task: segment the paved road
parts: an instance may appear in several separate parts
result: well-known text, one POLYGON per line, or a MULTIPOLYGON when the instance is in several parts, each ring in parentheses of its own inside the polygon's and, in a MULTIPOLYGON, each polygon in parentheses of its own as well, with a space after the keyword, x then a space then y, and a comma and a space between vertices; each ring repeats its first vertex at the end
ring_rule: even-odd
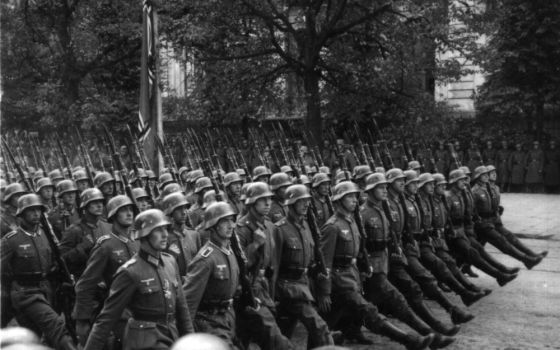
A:
MULTIPOLYGON (((514 232, 518 232, 529 238, 521 240, 536 251, 547 249, 550 254, 541 264, 529 271, 519 262, 499 252, 492 246, 487 246, 488 250, 508 266, 518 266, 522 268, 518 278, 503 288, 498 287, 494 280, 479 271, 479 277, 473 280, 477 285, 493 289, 493 293, 468 309, 477 316, 474 320, 462 327, 455 344, 446 348, 451 350, 484 349, 522 350, 527 349, 560 349, 560 196, 556 195, 504 194, 502 199, 505 209, 503 223, 514 232)), ((372 333, 368 335, 375 341, 374 348, 381 349, 404 349, 404 347, 372 333)), ((450 320, 444 311, 432 301, 427 301, 441 318, 450 320)), ((306 349, 303 340, 304 331, 301 327, 295 340, 301 349, 306 349)), ((352 344, 344 344, 349 348, 362 350, 371 348, 352 344)), ((453 294, 452 299, 460 304, 460 299, 453 294)))

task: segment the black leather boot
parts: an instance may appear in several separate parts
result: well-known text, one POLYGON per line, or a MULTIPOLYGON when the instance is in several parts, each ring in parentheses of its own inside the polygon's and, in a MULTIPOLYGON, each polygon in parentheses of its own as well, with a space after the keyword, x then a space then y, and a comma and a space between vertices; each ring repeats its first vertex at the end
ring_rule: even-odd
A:
POLYGON ((400 329, 386 320, 383 320, 379 327, 380 334, 384 335, 406 346, 407 349, 414 350, 418 350, 425 349, 431 345, 434 340, 435 335, 431 333, 425 336, 420 336, 422 335, 412 333, 408 333, 400 329))

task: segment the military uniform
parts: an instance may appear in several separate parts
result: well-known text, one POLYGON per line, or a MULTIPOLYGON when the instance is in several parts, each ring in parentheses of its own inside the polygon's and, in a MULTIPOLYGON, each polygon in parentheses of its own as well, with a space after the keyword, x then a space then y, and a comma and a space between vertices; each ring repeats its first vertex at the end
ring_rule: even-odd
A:
POLYGON ((233 301, 239 286, 239 266, 231 248, 222 248, 208 241, 201 249, 188 267, 188 270, 184 285, 184 292, 189 309, 192 316, 195 330, 199 332, 212 334, 219 337, 225 341, 233 348, 236 341, 235 333, 236 327, 236 316, 233 301))
POLYGON ((516 188, 511 190, 522 191, 522 185, 524 185, 525 177, 526 157, 526 153, 521 150, 516 150, 511 153, 509 160, 509 164, 508 169, 510 173, 511 177, 511 182, 510 180, 511 185, 515 186, 516 188))
POLYGON ((189 229, 185 226, 178 227, 174 224, 172 228, 169 232, 166 251, 167 252, 176 258, 179 269, 179 273, 181 277, 186 276, 187 271, 187 267, 199 250, 202 245, 201 242, 201 238, 199 232, 189 229))
POLYGON ((278 276, 276 284, 276 297, 279 302, 278 313, 279 325, 285 335, 291 337, 298 320, 302 322, 307 329, 309 337, 308 348, 314 348, 320 346, 334 344, 327 325, 312 304, 314 300, 309 287, 308 271, 314 265, 314 242, 308 224, 304 219, 300 222, 289 214, 287 218, 282 219, 275 224, 276 228, 273 234, 277 251, 278 263, 278 276))
POLYGON ((268 216, 273 223, 277 222, 283 218, 285 218, 287 214, 287 207, 282 203, 280 199, 279 199, 275 197, 272 199, 271 208, 268 215, 268 216))
POLYGON ((2 280, 2 285, 9 289, 11 302, 19 325, 30 329, 39 335, 43 335, 51 346, 59 347, 64 342, 69 342, 70 338, 62 316, 54 308, 54 299, 55 287, 52 281, 53 273, 57 267, 55 263, 53 253, 45 232, 40 228, 35 232, 28 232, 19 226, 17 230, 13 231, 2 238, 1 250, 2 280))
POLYGON ((85 350, 92 350, 101 349, 112 328, 120 318, 126 308, 130 309, 131 315, 126 327, 124 345, 124 349, 169 349, 180 336, 194 332, 192 322, 175 260, 170 254, 150 252, 142 249, 119 268, 111 285, 109 296, 105 302, 104 306, 95 323, 85 346, 85 350))
POLYGON ((506 148, 501 148, 503 149, 498 150, 496 154, 496 158, 497 178, 497 182, 502 188, 502 190, 505 190, 510 181, 509 164, 509 159, 512 152, 506 148))
POLYGON ((227 196, 227 201, 231 206, 237 215, 241 215, 244 209, 244 205, 241 200, 238 199, 240 198, 232 198, 231 196, 227 196))
MULTIPOLYGON (((129 238, 111 233, 111 234, 100 237, 92 250, 85 269, 82 275, 78 281, 75 288, 76 294, 76 300, 73 312, 73 318, 76 320, 87 321, 93 321, 107 296, 107 290, 113 280, 115 272, 138 251, 138 242, 134 241, 129 238)), ((127 311, 122 314, 121 320, 114 331, 117 343, 122 341, 124 329, 126 322, 130 316, 129 312, 127 311)))
POLYGON ((7 234, 18 229, 19 221, 16 215, 17 209, 7 204, 2 213, 0 223, 0 237, 4 237, 7 234))
POLYGON ((289 340, 282 334, 275 320, 274 285, 274 265, 276 260, 275 253, 276 249, 272 234, 275 228, 274 224, 267 217, 259 218, 250 211, 246 215, 238 219, 236 229, 240 243, 245 252, 248 262, 247 266, 252 276, 254 296, 261 300, 262 306, 256 311, 246 311, 239 315, 240 320, 238 330, 241 339, 246 343, 248 339, 254 339, 262 348, 275 349, 293 348, 289 340), (266 238, 264 244, 257 248, 254 241, 255 230, 262 230, 266 238))
POLYGON ((329 209, 328 203, 326 198, 321 198, 321 197, 318 193, 314 192, 313 194, 312 192, 312 198, 314 205, 317 210, 316 217, 318 227, 322 227, 329 217, 333 215, 333 214, 329 209))
POLYGON ((556 147, 545 150, 544 157, 543 180, 545 187, 547 193, 557 193, 560 185, 560 150, 556 147))
POLYGON ((60 244, 60 251, 68 266, 70 272, 78 280, 85 269, 91 250, 94 246, 95 242, 101 237, 111 233, 111 226, 107 223, 99 220, 95 223, 89 222, 83 217, 79 222, 72 224, 63 234, 60 244))
POLYGON ((525 178, 525 182, 530 188, 532 192, 536 192, 542 184, 543 180, 544 154, 544 152, 540 149, 532 149, 527 152, 526 161, 526 168, 527 170, 525 178))
POLYGON ((49 219, 52 225, 54 231, 58 238, 61 239, 63 232, 67 230, 71 226, 76 223, 80 222, 80 216, 78 210, 74 204, 70 209, 61 203, 56 207, 49 213, 49 219))
POLYGON ((203 214, 204 216, 204 210, 198 203, 194 203, 188 212, 188 218, 190 225, 194 228, 195 228, 200 224, 202 223, 204 219, 203 214))

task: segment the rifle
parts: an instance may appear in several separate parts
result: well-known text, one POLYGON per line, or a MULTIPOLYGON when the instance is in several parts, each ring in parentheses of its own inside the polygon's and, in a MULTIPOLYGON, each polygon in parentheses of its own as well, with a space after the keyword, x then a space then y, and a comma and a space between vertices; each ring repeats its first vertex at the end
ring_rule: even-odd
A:
POLYGON ((454 149, 453 143, 452 145, 450 142, 449 147, 451 156, 457 169, 459 169, 461 166, 461 164, 459 160, 456 152, 454 149))
POLYGON ((429 161, 431 166, 434 173, 438 173, 437 164, 435 160, 435 158, 432 151, 430 147, 428 147, 426 143, 423 140, 423 146, 429 157, 429 161))
MULTIPOLYGON (((44 231, 53 254, 54 260, 58 266, 58 285, 56 293, 57 306, 62 308, 65 319, 65 325, 74 342, 77 343, 77 338, 73 321, 71 316, 72 308, 75 299, 74 288, 75 283, 74 278, 70 273, 66 264, 59 250, 59 242, 55 235, 51 225, 43 211, 41 213, 40 224, 44 231)), ((12 163, 22 179, 29 192, 36 192, 33 183, 27 178, 25 178, 23 169, 14 156, 5 140, 2 137, 2 142, 7 153, 12 163)))
POLYGON ((170 174, 172 175, 173 179, 176 183, 181 184, 184 189, 184 187, 183 180, 179 178, 177 171, 176 165, 174 164, 174 160, 164 145, 162 140, 158 137, 160 136, 155 135, 156 143, 157 146, 159 150, 166 160, 168 165, 170 174))
POLYGON ((34 147, 33 147, 34 145, 32 141, 31 142, 31 138, 27 132, 26 131, 25 135, 27 142, 31 149, 32 157, 33 155, 34 163, 36 168, 40 168, 40 164, 38 160, 37 153, 34 147))
POLYGON ((67 169, 66 175, 67 175, 69 179, 72 179, 72 168, 69 159, 63 146, 62 145, 60 136, 56 133, 56 139, 59 150, 62 156, 64 162, 67 169))
POLYGON ((380 141, 381 146, 383 147, 383 151, 386 161, 387 161, 388 169, 392 169, 396 167, 395 166, 394 163, 386 143, 385 141, 380 141))
POLYGON ((2 159, 4 160, 3 164, 6 181, 9 184, 11 184, 11 177, 8 175, 12 172, 9 170, 8 161, 8 160, 5 155, 3 149, 1 151, 2 159))
POLYGON ((137 203, 135 198, 132 193, 132 188, 129 182, 127 171, 124 166, 120 152, 117 151, 114 141, 106 126, 103 125, 104 130, 111 150, 114 163, 117 167, 117 169, 120 173, 122 181, 123 182, 126 195, 130 198, 133 204, 132 206, 134 216, 138 215, 140 211, 137 203))
POLYGON ((39 156, 39 161, 43 170, 43 176, 46 177, 47 177, 47 164, 44 155, 39 147, 33 138, 30 139, 31 145, 32 147, 39 156))
POLYGON ((87 149, 84 145, 84 141, 80 131, 78 127, 76 125, 75 127, 75 131, 78 138, 78 143, 79 149, 83 159, 84 159, 84 162, 86 173, 90 181, 90 185, 93 186, 93 180, 95 175, 94 168, 93 164, 87 149))
MULTIPOLYGON (((239 277, 242 288, 241 301, 242 305, 251 307, 255 309, 259 309, 259 304, 253 293, 252 284, 249 278, 249 275, 247 267, 247 259, 239 241, 239 238, 234 230, 230 239, 231 247, 239 266, 240 273, 239 277)), ((211 180, 215 196, 216 201, 223 201, 220 189, 216 180, 213 176, 213 172, 210 165, 211 164, 209 160, 205 160, 203 166, 205 174, 211 180)))

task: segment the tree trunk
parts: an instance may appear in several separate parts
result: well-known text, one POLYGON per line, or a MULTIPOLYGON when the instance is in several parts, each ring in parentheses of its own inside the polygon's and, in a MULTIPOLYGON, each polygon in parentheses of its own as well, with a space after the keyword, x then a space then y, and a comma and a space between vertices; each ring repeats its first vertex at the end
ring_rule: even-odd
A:
POLYGON ((319 77, 315 70, 306 70, 303 77, 304 81, 305 97, 307 109, 306 122, 306 129, 312 134, 312 140, 309 140, 312 146, 317 146, 322 147, 322 122, 320 106, 319 77))

